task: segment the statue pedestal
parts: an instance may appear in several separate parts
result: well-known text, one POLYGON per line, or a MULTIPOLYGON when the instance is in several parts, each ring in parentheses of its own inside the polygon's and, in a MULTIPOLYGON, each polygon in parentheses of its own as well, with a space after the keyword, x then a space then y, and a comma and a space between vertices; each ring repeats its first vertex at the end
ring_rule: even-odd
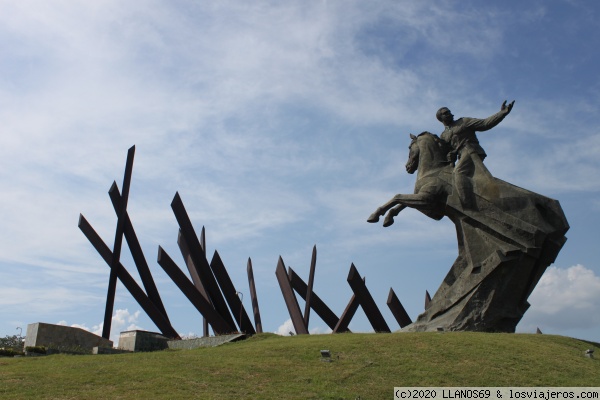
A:
POLYGON ((515 186, 494 178, 486 184, 476 181, 475 190, 476 205, 473 210, 464 210, 456 194, 448 197, 445 213, 456 225, 459 255, 424 313, 412 324, 401 331, 456 331, 513 332, 529 306, 527 300, 545 270, 555 259, 566 240, 564 235, 569 227, 558 201, 540 195, 515 186))

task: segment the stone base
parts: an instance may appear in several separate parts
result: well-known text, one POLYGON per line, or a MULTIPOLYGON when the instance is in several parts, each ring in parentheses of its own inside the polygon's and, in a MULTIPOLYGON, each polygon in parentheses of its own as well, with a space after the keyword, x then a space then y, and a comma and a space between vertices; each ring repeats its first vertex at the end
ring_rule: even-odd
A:
POLYGON ((167 342, 168 338, 159 333, 137 330, 125 331, 120 333, 118 349, 136 352, 143 351, 150 351, 163 350, 168 348, 167 342))
POLYGON ((441 331, 513 332, 529 306, 528 298, 546 269, 554 261, 566 240, 565 234, 570 227, 557 201, 509 184, 496 178, 489 178, 474 195, 476 209, 465 209, 456 195, 449 196, 444 213, 455 223, 458 245, 458 257, 424 312, 413 324, 404 327, 401 331, 441 331), (487 198, 483 194, 494 188, 494 195, 487 198))
POLYGON ((90 352, 95 347, 113 348, 113 342, 80 328, 57 325, 38 322, 39 323, 28 324, 25 342, 25 347, 33 346, 38 346, 51 347, 60 350, 61 348, 70 349, 77 347, 90 352))

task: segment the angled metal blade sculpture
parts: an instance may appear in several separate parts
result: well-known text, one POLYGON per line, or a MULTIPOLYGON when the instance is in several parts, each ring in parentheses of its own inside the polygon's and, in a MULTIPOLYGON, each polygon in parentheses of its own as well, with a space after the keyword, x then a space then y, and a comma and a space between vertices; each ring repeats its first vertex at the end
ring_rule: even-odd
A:
MULTIPOLYGON (((168 321, 168 316, 151 273, 147 262, 127 211, 125 211, 125 217, 124 234, 134 261, 138 270, 141 279, 148 297, 164 315, 168 321)), ((115 181, 109 191, 109 194, 115 211, 119 216, 121 208, 121 196, 115 181)))
POLYGON ((276 269, 276 276, 291 319, 296 332, 296 334, 307 334, 309 333, 304 321, 301 311, 288 278, 283 260, 280 255, 276 269))
POLYGON ((257 297, 254 278, 253 271, 252 262, 250 258, 248 258, 247 268, 247 272, 252 305, 255 324, 257 334, 258 333, 263 333, 262 324, 257 297))
POLYGON ((311 260, 311 264, 310 268, 308 284, 307 289, 307 293, 305 299, 304 324, 308 329, 309 323, 310 312, 311 306, 311 301, 313 293, 314 278, 316 263, 316 257, 317 255, 316 244, 313 248, 311 260))
MULTIPOLYGON (((190 253, 185 240, 183 238, 180 229, 178 236, 177 243, 179 247, 190 275, 194 284, 197 289, 201 294, 208 302, 212 304, 209 296, 200 278, 199 272, 192 260, 190 253)), ((202 318, 203 333, 203 337, 208 337, 208 322, 204 316, 202 318)), ((203 250, 205 249, 204 233, 203 235, 202 233, 201 238, 201 243, 203 250)), ((202 230, 203 234, 204 232, 204 227, 202 230)))
POLYGON ((386 322, 374 301, 364 282, 361 278, 354 264, 352 263, 347 280, 352 289, 355 294, 369 321, 376 332, 391 332, 386 322))
MULTIPOLYGON (((166 316, 146 294, 139 286, 120 262, 118 266, 115 270, 115 274, 157 327, 167 337, 174 339, 180 339, 178 333, 174 330, 166 316)), ((95 231, 83 215, 80 214, 79 222, 78 226, 110 268, 113 269, 112 265, 113 255, 110 249, 95 231)))
MULTIPOLYGON (((314 290, 311 297, 310 306, 325 323, 333 330, 336 326, 339 320, 335 313, 323 302, 314 290)), ((308 286, 296 272, 290 267, 288 267, 288 276, 291 286, 300 296, 300 297, 306 301, 308 290, 308 286)))
MULTIPOLYGON (((205 227, 203 226, 201 231, 200 242, 201 245, 204 253, 204 257, 206 258, 207 247, 206 246, 206 242, 205 227)), ((209 335, 209 327, 208 322, 204 316, 203 319, 202 323, 203 327, 203 337, 208 337, 209 335)))
POLYGON ((217 334, 226 334, 235 332, 235 329, 224 319, 220 313, 216 311, 210 303, 204 298, 193 284, 185 275, 166 252, 163 248, 159 246, 157 261, 188 299, 201 314, 206 318, 217 334))
POLYGON ((226 303, 219 289, 219 287, 214 277, 197 236, 178 192, 176 194, 171 205, 185 241, 189 250, 192 261, 198 270, 200 279, 208 294, 215 309, 227 323, 229 326, 229 332, 234 332, 235 323, 229 311, 226 303))
POLYGON ((256 332, 240 299, 237 294, 238 292, 235 288, 219 254, 216 250, 209 265, 210 266, 233 315, 237 317, 239 332, 250 334, 255 334, 256 332))
POLYGON ((354 316, 360 305, 359 301, 356 295, 357 294, 353 294, 342 314, 338 322, 333 329, 333 333, 340 333, 349 332, 348 326, 354 316))
POLYGON ((387 304, 394 317, 402 329, 412 323, 412 321, 408 314, 396 295, 393 289, 391 287, 388 295, 387 304))
POLYGON ((109 339, 110 335, 112 316, 114 305, 114 301, 116 290, 117 277, 116 273, 120 260, 122 242, 124 231, 127 205, 129 193, 135 150, 135 145, 128 150, 126 165, 123 182, 123 193, 121 197, 120 208, 114 240, 112 255, 111 268, 108 287, 102 336, 104 338, 109 339))

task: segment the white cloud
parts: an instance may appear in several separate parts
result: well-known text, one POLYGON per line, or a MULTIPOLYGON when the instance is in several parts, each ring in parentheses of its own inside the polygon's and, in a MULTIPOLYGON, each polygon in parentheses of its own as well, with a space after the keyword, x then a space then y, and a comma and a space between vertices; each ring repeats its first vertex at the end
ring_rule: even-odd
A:
POLYGON ((85 290, 68 287, 46 287, 42 289, 38 287, 28 287, 24 286, 14 287, 6 287, 10 282, 6 282, 4 287, 0 291, 0 307, 7 309, 24 311, 26 308, 29 313, 35 314, 52 313, 62 309, 69 308, 73 305, 73 299, 77 299, 78 305, 87 305, 101 302, 102 298, 89 293, 85 290))
POLYGON ((581 265, 576 265, 565 269, 554 266, 549 267, 539 282, 529 299, 531 306, 522 321, 522 327, 539 327, 543 332, 547 329, 554 330, 565 330, 588 329, 600 326, 600 315, 598 311, 600 307, 600 277, 593 271, 581 265))
POLYGON ((284 336, 290 336, 290 332, 291 333, 295 334, 296 332, 291 319, 287 319, 282 325, 280 325, 274 333, 284 336))
POLYGON ((193 332, 189 332, 186 334, 180 334, 181 339, 185 340, 190 339, 195 339, 200 337, 201 336, 193 332))
MULTIPOLYGON (((291 333, 295 334, 296 332, 291 319, 287 319, 282 325, 280 325, 274 333, 284 336, 290 336, 290 332, 291 333)), ((330 328, 320 327, 309 328, 309 334, 325 334, 333 332, 330 328)))
MULTIPOLYGON (((143 328, 137 325, 138 320, 142 311, 138 310, 131 314, 128 309, 117 309, 112 317, 110 339, 116 347, 118 343, 120 332, 132 330, 143 330, 143 328)), ((76 323, 69 325, 65 320, 61 320, 56 324, 79 328, 87 331, 99 336, 102 336, 103 326, 104 323, 102 322, 90 328, 85 324, 80 324, 76 323)))
POLYGON ((332 329, 328 327, 321 327, 323 326, 319 327, 310 328, 309 331, 310 334, 328 334, 332 333, 332 329))

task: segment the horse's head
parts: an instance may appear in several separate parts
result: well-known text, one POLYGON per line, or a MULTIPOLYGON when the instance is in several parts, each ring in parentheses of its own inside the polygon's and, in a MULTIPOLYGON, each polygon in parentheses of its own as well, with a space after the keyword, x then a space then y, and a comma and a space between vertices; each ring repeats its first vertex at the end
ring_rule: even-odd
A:
POLYGON ((424 164, 420 167, 433 168, 444 166, 448 164, 446 157, 449 150, 448 144, 432 133, 426 131, 421 133, 417 136, 410 134, 411 142, 409 146, 409 157, 406 165, 406 169, 409 174, 413 174, 419 167, 419 164, 424 164))
POLYGON ((412 175, 418 168, 419 160, 419 147, 417 143, 418 137, 410 133, 411 142, 409 146, 409 157, 405 167, 407 172, 412 175))

